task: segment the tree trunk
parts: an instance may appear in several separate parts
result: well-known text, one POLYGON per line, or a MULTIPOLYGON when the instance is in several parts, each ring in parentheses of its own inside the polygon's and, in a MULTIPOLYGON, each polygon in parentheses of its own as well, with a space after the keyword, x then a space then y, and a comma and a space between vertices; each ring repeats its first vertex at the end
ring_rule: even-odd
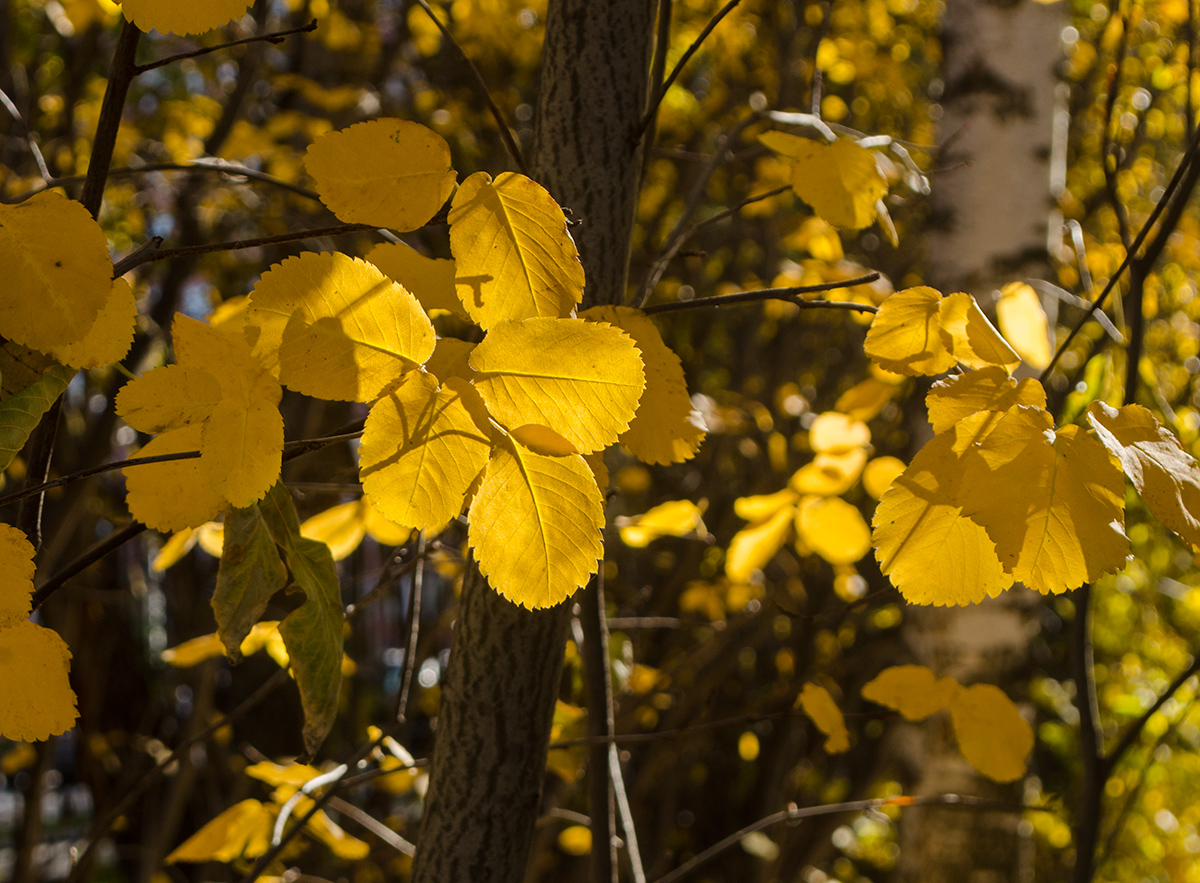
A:
MULTIPOLYGON (((989 310, 993 292, 1005 283, 1048 274, 1048 239, 1059 232, 1052 218, 1051 162, 1062 11, 1026 0, 1014 3, 985 0, 948 0, 943 22, 944 66, 941 173, 932 197, 935 230, 930 238, 929 283, 946 292, 968 290, 989 310)), ((1041 600, 1020 586, 967 609, 911 607, 906 612, 905 638, 915 661, 966 683, 993 683, 1015 696, 1029 662, 1029 645, 1037 630, 1032 611, 1041 600)), ((924 883, 1007 883, 1031 878, 1027 840, 1018 835, 1019 816, 1010 812, 980 812, 932 807, 905 813, 902 824, 899 879, 924 883)), ((1002 786, 981 777, 960 755, 947 714, 920 725, 907 725, 898 738, 899 751, 912 777, 914 794, 966 793, 1020 802, 1021 784, 1002 786)))
MULTIPOLYGON (((427 806, 421 828, 412 880, 418 883, 516 883, 524 878, 540 799, 550 725, 558 690, 570 601, 550 610, 531 612, 516 607, 490 589, 472 563, 466 576, 441 704, 427 806)), ((651 33, 652 0, 552 0, 548 11, 533 175, 569 211, 587 279, 586 298, 592 303, 613 303, 623 300, 641 161, 638 127, 645 107, 651 33)))

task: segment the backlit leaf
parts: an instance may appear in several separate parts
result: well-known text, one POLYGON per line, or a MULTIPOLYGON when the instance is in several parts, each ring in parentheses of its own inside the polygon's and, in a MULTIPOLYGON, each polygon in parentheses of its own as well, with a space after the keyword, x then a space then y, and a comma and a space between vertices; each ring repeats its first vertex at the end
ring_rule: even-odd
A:
POLYGON ((813 494, 821 496, 836 496, 850 489, 858 479, 866 464, 868 455, 864 448, 847 448, 834 453, 818 453, 814 459, 792 475, 789 481, 789 488, 800 494, 813 494))
POLYGON ((126 17, 144 31, 156 30, 164 34, 170 33, 179 35, 198 34, 220 27, 242 16, 248 11, 251 4, 248 0, 213 0, 203 3, 197 3, 190 0, 122 0, 122 9, 126 17))
POLYGON ((0 336, 32 348, 46 350, 81 339, 113 293, 112 268, 104 232, 81 204, 52 191, 45 191, 17 205, 0 205, 0 266, 4 266, 6 295, 0 299, 0 336))
POLYGON ((148 433, 162 433, 207 420, 221 400, 221 385, 216 375, 204 369, 174 364, 159 367, 143 374, 123 387, 116 397, 116 411, 127 424, 140 431, 148 433))
POLYGON ((476 374, 469 364, 469 357, 476 344, 454 338, 438 338, 433 354, 425 364, 426 371, 433 374, 442 384, 455 376, 473 383, 476 374))
POLYGON ((886 456, 873 459, 867 463, 862 473, 862 480, 864 488, 870 496, 878 500, 886 491, 897 477, 902 474, 906 467, 902 461, 894 457, 886 456))
POLYGON ((653 464, 679 463, 692 458, 706 435, 702 418, 692 406, 679 357, 663 342, 657 327, 652 320, 639 310, 617 306, 603 306, 590 309, 581 314, 582 318, 613 324, 631 336, 641 354, 645 368, 646 386, 635 416, 618 441, 643 462, 653 464))
POLYGON ((809 443, 813 450, 819 452, 836 452, 869 445, 871 437, 870 431, 866 424, 845 414, 836 412, 826 412, 819 415, 810 426, 809 443))
POLYGON ((583 825, 571 825, 564 828, 559 834, 557 838, 558 847, 564 852, 573 856, 582 856, 590 854, 592 850, 592 834, 591 829, 583 825))
POLYGON ((550 457, 537 454, 507 440, 498 446, 488 464, 469 508, 469 540, 481 570, 493 588, 513 602, 529 608, 551 607, 573 594, 595 570, 603 550, 600 533, 604 523, 603 498, 592 473, 581 456, 550 457))
POLYGON ((921 286, 894 293, 885 300, 872 320, 864 345, 864 350, 879 366, 893 372, 906 375, 937 374, 947 371, 955 365, 956 361, 942 335, 938 313, 942 302, 942 296, 932 288, 921 286))
POLYGON ((287 585, 288 576, 273 537, 257 505, 252 504, 243 508, 227 508, 225 518, 224 544, 214 592, 211 601, 217 624, 217 633, 225 647, 227 655, 235 663, 241 660, 240 647, 264 612, 272 596, 287 585))
POLYGON ((562 210, 546 190, 525 176, 507 171, 494 180, 481 171, 464 180, 456 193, 449 216, 451 250, 456 262, 458 296, 471 318, 486 330, 503 320, 567 316, 582 297, 584 274, 562 210))
POLYGON ((1179 440, 1156 419, 1152 413, 1140 405, 1130 404, 1118 410, 1098 400, 1088 408, 1088 418, 1100 441, 1119 460, 1124 471, 1151 512, 1168 527, 1194 548, 1200 548, 1200 464, 1181 447, 1179 440))
POLYGON ((421 227, 440 209, 450 196, 456 181, 448 145, 440 135, 418 123, 392 118, 381 118, 355 124, 348 128, 323 135, 309 147, 305 161, 306 170, 314 179, 322 202, 342 221, 408 231, 421 227))
POLYGON ((777 510, 768 520, 745 528, 735 535, 728 546, 725 569, 728 577, 735 582, 749 582, 755 571, 764 567, 775 555, 791 535, 794 516, 794 507, 786 506, 777 510))
MULTIPOLYGON (((170 532, 198 526, 214 519, 223 507, 224 501, 209 485, 197 458, 128 467, 123 470, 127 491, 127 504, 134 518, 150 527, 163 532, 170 532)), ((200 450, 202 424, 193 424, 157 435, 137 452, 141 458, 200 450)))
POLYGON ((704 531, 702 518, 703 508, 689 500, 678 500, 661 504, 638 516, 621 518, 617 520, 622 542, 631 547, 642 548, 661 536, 673 536, 680 537, 704 531))
POLYGON ((859 560, 871 550, 871 531, 857 508, 839 497, 810 497, 801 501, 796 511, 795 524, 797 535, 806 547, 832 564, 851 564, 859 560))
POLYGON ((599 450, 615 442, 634 416, 645 383, 641 359, 632 339, 613 326, 576 319, 539 319, 502 323, 494 327, 472 353, 469 362, 477 374, 475 385, 487 404, 488 411, 499 423, 512 428, 534 423, 549 426, 583 453, 599 450))
POLYGON ((944 341, 956 360, 966 366, 977 369, 997 365, 1010 372, 1020 365, 1021 358, 1004 339, 987 318, 971 295, 959 292, 949 295, 941 302, 939 310, 939 321, 944 341))
POLYGON ((7 524, 0 524, 0 629, 15 625, 27 619, 31 611, 31 595, 34 590, 33 581, 35 570, 33 562, 35 550, 22 530, 7 524))
MULTIPOLYGON (((189 640, 161 652, 160 657, 166 663, 178 668, 192 667, 209 659, 226 656, 226 649, 217 632, 189 640)), ((274 649, 272 646, 279 637, 278 629, 279 623, 274 621, 261 621, 254 625, 239 647, 239 658, 252 655, 265 649, 274 649)), ((271 652, 273 657, 278 654, 271 652)))
POLYGON ((0 736, 15 741, 39 741, 65 732, 73 726, 78 715, 75 695, 70 686, 68 677, 71 654, 66 644, 57 633, 22 618, 13 624, 0 629, 0 684, 5 685, 0 691, 0 736))
POLYGON ((835 410, 859 421, 868 421, 874 418, 891 400, 896 391, 895 384, 873 377, 868 377, 848 390, 839 397, 835 405, 835 410))
POLYGON ((188 862, 195 863, 214 861, 229 862, 239 858, 255 858, 265 853, 270 845, 276 813, 255 799, 247 799, 227 809, 210 821, 167 856, 166 863, 188 862))
POLYGON ((122 278, 114 279, 109 297, 93 322, 82 337, 75 341, 50 348, 50 352, 60 361, 75 368, 89 369, 118 362, 125 356, 132 344, 137 316, 137 305, 131 285, 122 278))
POLYGON ((366 518, 371 508, 369 503, 361 499, 333 506, 305 520, 300 526, 301 536, 326 544, 329 548, 334 561, 340 561, 356 550, 366 535, 366 518))
POLYGON ((414 296, 370 264, 339 253, 306 253, 287 259, 261 276, 251 295, 248 333, 253 339, 254 352, 285 386, 308 395, 333 400, 370 402, 405 372, 427 360, 433 351, 435 339, 432 324, 414 296))
POLYGON ((796 701, 796 707, 801 708, 814 724, 827 737, 823 749, 830 754, 840 754, 850 749, 849 736, 845 723, 843 713, 827 690, 809 681, 804 686, 796 701))
POLYGON ((925 666, 913 665, 902 665, 886 668, 862 688, 861 695, 868 700, 900 712, 908 721, 920 721, 947 708, 963 688, 955 679, 948 677, 937 678, 934 672, 925 666))
POLYGON ((39 379, 24 389, 0 401, 0 471, 5 470, 24 446, 30 435, 40 422, 42 417, 66 389, 75 373, 73 369, 62 366, 52 366, 39 379))
POLYGON ((940 380, 933 385, 926 397, 929 420, 935 433, 947 431, 968 417, 981 411, 1005 411, 1017 405, 1026 405, 1038 408, 1046 408, 1045 390, 1037 380, 1030 378, 1015 382, 1001 366, 990 366, 974 371, 969 371, 940 380))
POLYGON ((859 230, 871 224, 876 215, 876 203, 887 193, 887 181, 879 171, 872 152, 849 141, 840 140, 830 144, 771 131, 759 137, 767 146, 791 159, 791 183, 796 194, 822 218, 837 227, 859 230))
POLYGON ((796 491, 785 489, 769 495, 757 495, 737 498, 734 502, 734 512, 738 517, 755 524, 761 523, 774 515, 783 508, 790 508, 799 500, 796 491))
POLYGON ((460 513, 467 490, 486 464, 491 448, 490 436, 479 424, 486 426, 486 416, 478 413, 473 416, 469 407, 470 387, 462 379, 452 378, 439 388, 436 377, 422 372, 411 372, 395 391, 386 394, 374 405, 366 422, 360 450, 360 469, 364 489, 382 514, 397 524, 437 532, 460 513))
POLYGON ((996 306, 997 318, 1001 332, 1012 347, 1032 369, 1040 371, 1049 365, 1053 355, 1047 317, 1038 294, 1029 284, 1014 281, 1002 287, 996 306))
POLYGON ((975 684, 960 691, 950 704, 950 714, 960 749, 969 763, 985 776, 999 782, 1012 782, 1025 775, 1027 760, 1035 743, 1033 730, 1009 697, 1000 688, 987 684, 975 684))
POLYGON ((248 407, 238 402, 222 400, 202 427, 200 467, 211 488, 233 506, 248 506, 259 500, 278 478, 281 466, 280 456, 284 442, 283 421, 275 402, 262 400, 251 403, 248 407))
POLYGON ((438 259, 426 257, 404 243, 381 243, 370 250, 366 256, 366 260, 415 296, 426 312, 433 310, 444 310, 466 317, 466 312, 456 293, 455 284, 455 261, 448 259, 438 259))

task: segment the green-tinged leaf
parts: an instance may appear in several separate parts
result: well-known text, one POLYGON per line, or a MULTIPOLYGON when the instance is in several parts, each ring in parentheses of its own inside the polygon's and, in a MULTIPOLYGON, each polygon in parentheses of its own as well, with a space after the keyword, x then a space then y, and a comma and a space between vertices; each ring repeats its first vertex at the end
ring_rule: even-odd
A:
POLYGON ((0 402, 0 471, 5 470, 25 444, 31 432, 36 428, 42 417, 65 390, 75 374, 75 370, 64 366, 55 366, 47 370, 40 379, 31 385, 0 402))
POLYGON ((214 593, 211 600, 217 624, 217 632, 230 659, 236 663, 242 658, 241 645, 265 611, 272 596, 286 586, 288 576, 274 539, 257 504, 242 508, 227 508, 225 517, 224 544, 214 593))

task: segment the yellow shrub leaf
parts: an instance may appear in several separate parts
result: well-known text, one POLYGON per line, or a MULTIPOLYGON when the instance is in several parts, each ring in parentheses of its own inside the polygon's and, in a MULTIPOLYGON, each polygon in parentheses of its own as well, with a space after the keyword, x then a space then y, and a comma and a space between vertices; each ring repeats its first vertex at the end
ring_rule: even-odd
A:
POLYGON ((189 552, 194 548, 198 540, 198 531, 192 527, 176 532, 162 545, 151 564, 151 570, 155 572, 162 572, 176 564, 189 552))
POLYGON ((0 691, 0 736, 16 741, 39 741, 65 732, 73 726, 77 717, 76 698, 68 679, 71 654, 66 644, 57 633, 22 618, 13 624, 0 629, 0 684, 5 685, 0 691))
POLYGON ((870 431, 866 424, 845 414, 834 411, 820 414, 813 422, 809 431, 809 444, 815 452, 838 452, 868 446, 871 438, 870 431))
POLYGON ((986 684, 976 684, 960 690, 949 706, 956 737, 963 755, 972 766, 985 776, 999 782, 1010 782, 1021 778, 1026 773, 1026 764, 1034 744, 1033 730, 1009 697, 1000 688, 986 684))
POLYGON ((104 232, 81 204, 49 190, 16 205, 0 205, 0 264, 5 270, 5 295, 0 300, 0 336, 35 349, 46 350, 82 339, 113 292, 112 268, 104 232))
POLYGON ((728 577, 735 582, 748 582, 755 571, 764 567, 775 555, 791 535, 795 509, 789 505, 779 509, 767 520, 743 529, 735 535, 728 546, 725 569, 728 577))
POLYGON ((31 611, 31 596, 34 590, 33 581, 35 570, 33 559, 35 550, 22 530, 7 524, 0 524, 0 628, 7 628, 28 619, 31 611))
POLYGON ((433 354, 425 364, 425 369, 443 383, 454 376, 471 382, 475 381, 475 373, 469 364, 469 357, 476 344, 454 338, 438 338, 433 354))
POLYGON ((1001 366, 989 366, 984 368, 945 378, 934 383, 926 397, 929 420, 935 433, 947 431, 963 420, 980 411, 1005 411, 1017 405, 1026 405, 1038 408, 1046 408, 1045 390, 1037 380, 1030 378, 1015 382, 1001 366))
POLYGON ((284 437, 283 421, 275 402, 260 400, 247 405, 234 401, 222 400, 202 426, 200 467, 211 488, 234 507, 248 506, 261 499, 279 477, 284 437))
POLYGON ((890 666, 862 687, 861 694, 866 699, 897 711, 910 721, 920 721, 947 708, 963 687, 951 677, 937 678, 934 672, 925 666, 913 665, 890 666))
POLYGON ((444 310, 466 318, 466 312, 456 293, 455 282, 456 270, 454 261, 450 259, 438 259, 426 257, 404 243, 382 243, 371 249, 366 256, 366 260, 415 296, 426 312, 433 310, 444 310))
POLYGON ((791 159, 791 183, 796 194, 822 218, 836 227, 858 229, 869 226, 876 216, 876 203, 887 193, 887 181, 879 170, 872 152, 849 141, 842 140, 829 144, 776 132, 769 132, 759 137, 767 146, 791 159))
POLYGON ((412 528, 399 525, 382 515, 371 500, 368 495, 364 495, 364 504, 368 511, 365 518, 365 528, 368 536, 381 545, 386 546, 399 546, 408 542, 413 533, 412 528))
POLYGON ((162 433, 189 425, 202 423, 209 418, 221 399, 222 388, 217 376, 202 368, 174 364, 159 367, 143 374, 122 388, 116 398, 116 413, 132 427, 146 433, 162 433))
POLYGON ((795 524, 797 536, 808 548, 832 564, 851 564, 859 560, 871 550, 871 531, 857 508, 839 497, 810 497, 801 501, 796 511, 795 524))
MULTIPOLYGON (((172 648, 164 649, 159 656, 164 662, 178 668, 192 667, 212 658, 222 657, 226 655, 226 648, 216 632, 180 643, 172 648)), ((254 624, 249 633, 240 644, 239 651, 240 657, 249 656, 268 648, 279 638, 278 621, 263 621, 254 624)), ((281 664, 286 666, 286 659, 281 664)))
POLYGON ((1101 402, 1095 402, 1088 408, 1088 419, 1101 442, 1118 460, 1148 508, 1168 527, 1194 548, 1200 548, 1200 464, 1181 447, 1179 440, 1144 407, 1134 404, 1124 406, 1119 411, 1101 402))
POLYGON ((64 364, 77 368, 89 369, 118 362, 126 355, 132 343, 137 315, 137 305, 131 285, 122 278, 113 280, 110 295, 93 322, 82 337, 75 341, 49 348, 49 352, 64 364))
POLYGON ((213 0, 203 3, 197 3, 190 0, 123 0, 121 7, 125 16, 142 30, 181 35, 198 34, 220 27, 244 15, 252 4, 247 0, 213 0))
POLYGON ((450 247, 456 262, 458 296, 471 318, 486 330, 503 320, 567 316, 582 297, 584 273, 560 207, 543 187, 521 174, 505 172, 493 180, 485 172, 478 172, 465 180, 455 195, 450 213, 450 247))
POLYGON ((660 536, 684 537, 705 530, 702 519, 703 507, 689 500, 678 500, 661 504, 638 516, 617 519, 621 540, 628 546, 641 549, 660 536))
POLYGON ((247 799, 227 809, 210 821, 168 855, 165 861, 169 864, 180 862, 196 863, 213 861, 230 862, 239 858, 257 858, 269 849, 276 812, 254 799, 247 799))
POLYGON ((384 516, 396 524, 437 532, 460 513, 467 490, 487 463, 491 446, 484 415, 471 413, 469 384, 455 377, 439 388, 436 377, 422 372, 411 372, 395 391, 386 394, 373 406, 366 422, 360 449, 360 469, 364 490, 384 516))
MULTIPOLYGON (((128 467, 123 470, 127 491, 127 504, 134 518, 157 531, 170 532, 198 526, 215 518, 223 507, 224 501, 209 485, 201 471, 197 458, 128 467)), ((157 436, 138 451, 139 458, 200 450, 202 424, 192 424, 157 436)))
POLYGON ((253 289, 248 319, 248 335, 253 341, 254 353, 285 386, 311 396, 333 400, 370 402, 405 372, 427 360, 434 350, 434 327, 413 295, 368 263, 337 253, 307 253, 286 260, 263 275, 253 289))
POLYGON ((691 404, 681 363, 678 356, 664 343, 655 323, 640 310, 616 306, 601 306, 587 310, 580 316, 593 321, 608 322, 620 328, 632 337, 640 352, 645 366, 646 387, 634 419, 618 441, 643 462, 653 464, 677 463, 691 459, 706 435, 703 420, 691 404))
POLYGON ((838 399, 835 405, 835 411, 840 412, 858 421, 868 421, 874 418, 891 400, 897 390, 895 384, 873 377, 869 377, 843 393, 838 399))
POLYGON ((955 365, 956 360, 943 339, 939 322, 939 311, 942 301, 941 295, 932 288, 921 286, 894 293, 885 300, 874 317, 864 343, 864 350, 879 366, 889 371, 906 375, 937 374, 947 371, 955 365))
POLYGON ((1000 366, 1010 373, 1021 364, 1021 358, 1004 339, 983 313, 972 295, 960 292, 949 295, 940 304, 939 319, 943 340, 957 361, 969 367, 978 369, 993 365, 1000 366))
POLYGON ((849 749, 849 736, 845 723, 843 713, 827 690, 809 681, 803 687, 795 703, 827 738, 824 745, 824 750, 831 754, 843 753, 849 749))
POLYGON ((500 423, 510 428, 531 424, 548 425, 584 454, 599 450, 616 441, 636 412, 645 383, 641 357, 631 338, 613 326, 576 319, 541 318, 497 324, 473 351, 468 362, 477 374, 475 385, 486 402, 489 413, 500 423))
POLYGON ((836 496, 850 489, 858 479, 867 461, 868 454, 864 448, 849 448, 833 453, 820 453, 809 463, 793 474, 789 481, 789 488, 800 494, 813 494, 821 496, 836 496))
POLYGON ((282 785, 288 785, 298 789, 311 779, 321 774, 321 771, 310 765, 292 762, 286 765, 264 761, 248 766, 244 771, 246 775, 275 787, 282 785))
POLYGON ((1020 282, 1006 284, 1000 291, 1000 297, 996 304, 997 317, 1001 332, 1012 347, 1032 369, 1040 371, 1049 365, 1053 355, 1047 317, 1038 294, 1030 285, 1020 282))
POLYGON ((558 847, 564 852, 573 856, 582 856, 590 854, 592 850, 592 834, 591 829, 583 825, 572 825, 563 829, 559 834, 557 840, 558 847))
POLYGON ((448 145, 440 135, 418 123, 392 118, 381 118, 364 122, 321 136, 308 148, 305 163, 323 203, 342 221, 408 231, 421 227, 440 209, 450 196, 456 181, 448 145))
POLYGON ((878 500, 886 491, 895 479, 904 472, 906 465, 899 459, 888 456, 873 459, 867 463, 862 473, 862 480, 864 488, 870 496, 878 500))
POLYGON ((734 502, 734 511, 737 516, 754 524, 760 523, 770 518, 782 509, 794 506, 798 499, 797 493, 789 489, 784 489, 773 494, 767 495, 757 495, 737 498, 734 502))
POLYGON ((369 503, 361 499, 336 505, 312 516, 300 524, 300 536, 326 544, 329 548, 334 561, 340 561, 353 552, 361 543, 366 534, 366 519, 371 507, 369 503))
POLYGON ((565 600, 587 581, 603 551, 600 533, 604 523, 603 498, 592 473, 581 456, 555 457, 540 456, 508 440, 498 446, 488 464, 469 510, 469 540, 481 570, 493 588, 513 602, 529 608, 549 607, 565 600))

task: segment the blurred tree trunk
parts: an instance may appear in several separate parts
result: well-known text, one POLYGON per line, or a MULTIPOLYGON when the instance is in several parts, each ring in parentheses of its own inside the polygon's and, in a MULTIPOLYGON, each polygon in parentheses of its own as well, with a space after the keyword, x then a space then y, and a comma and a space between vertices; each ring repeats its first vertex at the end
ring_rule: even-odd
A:
MULTIPOLYGON (((1048 275, 1048 242, 1060 232, 1051 197, 1051 158, 1061 29, 1066 23, 1064 10, 1024 0, 1014 3, 985 0, 948 0, 943 21, 944 54, 940 170, 932 197, 933 219, 927 274, 930 284, 945 292, 969 291, 989 310, 994 292, 1007 282, 1048 275)), ((1019 702, 1036 628, 1034 609, 1042 600, 1021 586, 969 608, 909 607, 904 634, 915 661, 966 683, 985 682, 999 685, 1019 702)), ((1018 835, 1019 814, 930 807, 903 815, 899 879, 924 883, 1000 883, 1031 879, 1027 839, 1018 835)), ((963 793, 1021 801, 1021 783, 1000 786, 978 775, 959 752, 947 714, 922 725, 907 725, 898 742, 916 794, 963 793)))
MULTIPOLYGON (((520 609, 491 590, 472 563, 466 575, 439 715, 429 795, 413 872, 414 883, 516 883, 524 878, 535 821, 538 815, 550 725, 558 690, 570 601, 550 610, 532 612, 520 609)), ((645 107, 652 25, 652 0, 552 0, 548 11, 532 175, 569 211, 587 278, 586 299, 591 303, 612 303, 623 300, 641 161, 640 123, 645 107)))

